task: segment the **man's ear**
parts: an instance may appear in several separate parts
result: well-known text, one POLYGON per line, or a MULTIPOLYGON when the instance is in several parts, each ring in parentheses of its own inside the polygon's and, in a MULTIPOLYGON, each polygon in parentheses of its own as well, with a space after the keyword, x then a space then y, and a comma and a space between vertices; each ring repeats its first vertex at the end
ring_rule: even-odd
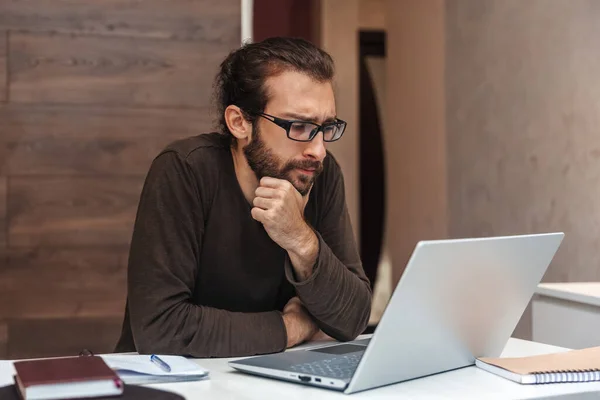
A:
POLYGON ((251 136, 252 128, 252 124, 244 118, 244 115, 241 109, 237 106, 233 105, 229 105, 224 112, 225 121, 230 132, 240 141, 249 140, 251 136))

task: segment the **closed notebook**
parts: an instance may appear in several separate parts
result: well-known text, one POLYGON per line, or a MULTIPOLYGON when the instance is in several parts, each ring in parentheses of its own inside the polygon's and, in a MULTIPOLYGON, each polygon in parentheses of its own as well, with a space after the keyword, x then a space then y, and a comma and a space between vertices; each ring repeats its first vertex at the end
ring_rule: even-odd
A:
POLYGON ((123 382, 113 370, 99 356, 87 356, 85 357, 72 357, 19 361, 14 362, 14 367, 16 371, 15 382, 24 400, 44 400, 114 396, 123 394, 123 382))
POLYGON ((535 384, 581 382, 600 381, 600 346, 590 348, 537 356, 514 358, 480 358, 476 360, 476 366, 487 371, 522 384, 535 384))

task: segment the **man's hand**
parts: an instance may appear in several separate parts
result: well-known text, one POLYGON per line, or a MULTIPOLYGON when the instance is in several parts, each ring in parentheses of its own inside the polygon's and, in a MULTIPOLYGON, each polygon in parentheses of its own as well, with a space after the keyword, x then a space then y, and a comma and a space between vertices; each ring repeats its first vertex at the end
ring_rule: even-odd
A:
POLYGON ((330 336, 326 334, 321 330, 318 330, 317 332, 313 337, 308 340, 311 341, 334 341, 337 339, 335 339, 330 336))
POLYGON ((284 308, 283 313, 283 319, 287 332, 287 348, 292 347, 305 341, 310 340, 320 331, 316 324, 308 313, 298 297, 293 297, 288 302, 284 308))
POLYGON ((303 216, 304 208, 308 199, 308 195, 303 198, 290 182, 286 180, 265 177, 260 180, 259 186, 256 190, 251 213, 253 218, 262 223, 271 239, 288 252, 298 278, 302 280, 306 279, 312 274, 312 270, 317 258, 318 250, 318 240, 315 234, 305 221, 303 216))
POLYGON ((262 223, 270 237, 274 241, 284 249, 289 250, 295 248, 297 245, 299 235, 306 234, 309 229, 304 219, 303 212, 305 203, 304 199, 291 183, 286 180, 265 177, 260 180, 259 185, 255 192, 255 196, 251 213, 254 219, 262 223))

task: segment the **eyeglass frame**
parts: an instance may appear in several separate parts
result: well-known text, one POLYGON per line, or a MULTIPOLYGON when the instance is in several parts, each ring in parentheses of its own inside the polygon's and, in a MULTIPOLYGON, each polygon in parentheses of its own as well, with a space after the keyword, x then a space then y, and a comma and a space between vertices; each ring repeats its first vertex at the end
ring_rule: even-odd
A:
POLYGON ((326 127, 343 123, 343 127, 342 132, 337 139, 333 140, 325 140, 325 136, 323 134, 323 140, 328 143, 338 141, 343 135, 345 131, 347 126, 347 122, 338 118, 331 122, 327 122, 320 125, 310 121, 300 120, 289 120, 281 118, 265 113, 256 113, 256 115, 262 117, 267 120, 277 125, 285 130, 287 135, 288 139, 299 142, 310 142, 317 136, 320 131, 324 133, 323 129, 326 127), (301 140, 290 137, 290 130, 293 124, 294 123, 300 123, 314 125, 316 129, 313 130, 314 133, 306 140, 301 140))

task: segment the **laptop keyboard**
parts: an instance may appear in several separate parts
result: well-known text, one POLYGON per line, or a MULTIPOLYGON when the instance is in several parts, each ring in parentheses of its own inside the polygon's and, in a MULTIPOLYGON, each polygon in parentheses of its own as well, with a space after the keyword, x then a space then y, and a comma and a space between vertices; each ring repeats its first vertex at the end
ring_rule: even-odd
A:
POLYGON ((363 354, 354 354, 352 355, 345 355, 334 357, 329 359, 321 360, 309 363, 303 363, 292 365, 291 369, 296 372, 305 374, 342 379, 350 379, 354 373, 363 354))

